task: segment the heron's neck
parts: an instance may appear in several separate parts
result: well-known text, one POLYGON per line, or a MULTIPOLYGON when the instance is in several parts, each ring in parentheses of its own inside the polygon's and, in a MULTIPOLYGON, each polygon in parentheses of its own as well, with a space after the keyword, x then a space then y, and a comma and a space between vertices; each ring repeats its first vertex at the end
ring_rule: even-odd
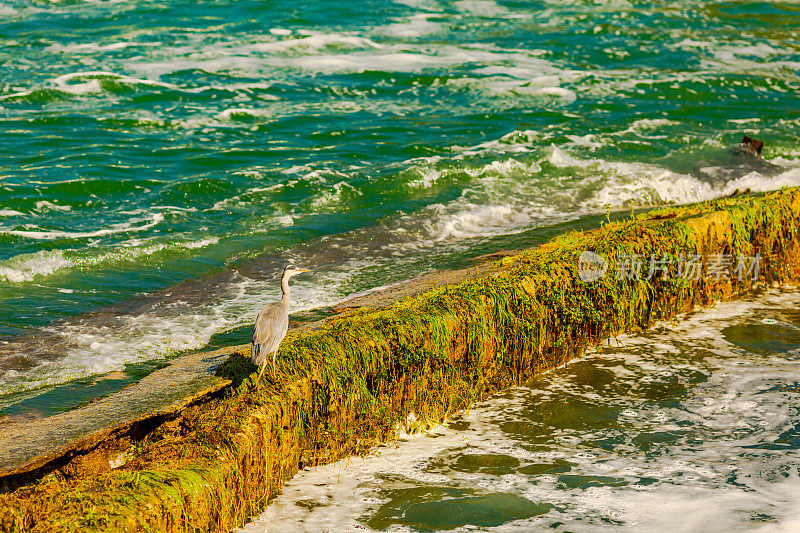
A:
POLYGON ((281 301, 289 302, 291 297, 289 283, 289 276, 284 276, 281 280, 282 297, 281 301))

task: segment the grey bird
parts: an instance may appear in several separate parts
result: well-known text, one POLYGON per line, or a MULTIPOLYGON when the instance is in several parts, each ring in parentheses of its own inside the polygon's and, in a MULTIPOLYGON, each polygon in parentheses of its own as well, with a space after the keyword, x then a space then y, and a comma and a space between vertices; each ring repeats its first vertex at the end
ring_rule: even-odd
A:
POLYGON ((282 297, 280 301, 267 304, 260 312, 256 320, 251 351, 251 361, 257 366, 261 367, 255 383, 257 387, 266 365, 267 356, 272 353, 272 374, 275 375, 275 363, 278 349, 288 330, 289 321, 290 293, 289 281, 291 277, 310 270, 304 269, 299 269, 290 264, 284 268, 281 280, 282 297))

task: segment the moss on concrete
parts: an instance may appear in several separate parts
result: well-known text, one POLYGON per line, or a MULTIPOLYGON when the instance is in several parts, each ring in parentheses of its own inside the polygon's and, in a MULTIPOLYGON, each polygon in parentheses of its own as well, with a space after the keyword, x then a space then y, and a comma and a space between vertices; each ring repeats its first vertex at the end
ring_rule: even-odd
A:
POLYGON ((800 270, 800 189, 789 189, 757 197, 740 197, 652 211, 621 222, 607 223, 593 232, 566 234, 538 248, 502 260, 483 277, 433 289, 380 310, 363 309, 324 321, 317 329, 289 335, 281 347, 278 377, 253 390, 254 369, 243 352, 233 355, 218 370, 234 382, 224 394, 187 408, 143 436, 104 443, 94 452, 104 465, 95 469, 86 456, 28 485, 0 495, 0 531, 162 531, 231 530, 262 510, 300 466, 327 463, 349 455, 364 453, 392 437, 412 412, 418 425, 438 422, 493 392, 526 381, 538 373, 561 364, 615 334, 640 330, 657 321, 776 282, 797 283, 800 270), (636 254, 676 259, 680 254, 761 256, 761 280, 649 278, 620 280, 610 270, 605 277, 586 285, 577 276, 577 257, 586 249, 604 256, 612 266, 623 256, 636 254))

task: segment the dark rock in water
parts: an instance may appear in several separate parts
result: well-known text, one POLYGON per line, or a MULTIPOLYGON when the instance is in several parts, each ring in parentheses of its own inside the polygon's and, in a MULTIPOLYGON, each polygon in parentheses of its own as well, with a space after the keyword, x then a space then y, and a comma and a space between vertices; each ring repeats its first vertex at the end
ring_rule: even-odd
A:
POLYGON ((784 169, 763 159, 761 155, 764 142, 745 135, 740 143, 732 146, 727 150, 717 153, 705 154, 699 157, 695 163, 695 169, 697 177, 709 182, 715 186, 720 186, 729 181, 740 178, 753 172, 769 177, 777 174, 784 169))
POLYGON ((722 189, 727 182, 755 173, 767 178, 772 177, 788 169, 774 164, 761 157, 763 150, 764 142, 745 135, 740 142, 721 147, 715 143, 703 143, 666 155, 659 163, 675 173, 688 175, 707 183, 715 188, 722 189))
POLYGON ((763 146, 763 141, 757 140, 752 138, 745 134, 739 146, 740 150, 755 156, 760 157, 763 146))

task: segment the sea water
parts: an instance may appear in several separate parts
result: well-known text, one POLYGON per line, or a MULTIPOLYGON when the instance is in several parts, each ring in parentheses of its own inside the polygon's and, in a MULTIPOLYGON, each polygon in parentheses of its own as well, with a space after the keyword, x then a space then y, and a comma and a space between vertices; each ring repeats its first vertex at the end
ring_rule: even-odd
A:
MULTIPOLYGON (((0 415, 31 417, 60 412, 115 391, 186 351, 248 341, 256 311, 279 294, 277 274, 288 260, 314 271, 294 279, 295 312, 326 307, 347 296, 439 268, 459 266, 476 254, 537 244, 565 230, 595 228, 607 214, 800 184, 799 8, 796 2, 404 0, 267 2, 251 0, 0 0, 0 415), (731 149, 746 134, 765 141, 764 160, 749 159, 731 149)), ((428 435, 403 438, 371 456, 303 472, 247 531, 331 530, 670 531, 800 530, 798 456, 798 295, 770 293, 750 301, 728 304, 638 337, 619 337, 613 345, 487 401, 428 435)))
POLYGON ((180 354, 207 347, 248 342, 258 308, 280 295, 276 276, 288 260, 314 271, 294 279, 294 312, 327 307, 346 296, 436 269, 463 265, 467 257, 500 249, 530 246, 569 229, 595 228, 606 214, 717 197, 748 188, 756 192, 800 184, 798 44, 800 9, 795 2, 645 2, 438 0, 267 2, 252 0, 0 0, 0 327, 0 415, 41 416, 66 410, 123 387, 180 354), (731 150, 744 133, 765 141, 764 160, 749 159, 731 150))

